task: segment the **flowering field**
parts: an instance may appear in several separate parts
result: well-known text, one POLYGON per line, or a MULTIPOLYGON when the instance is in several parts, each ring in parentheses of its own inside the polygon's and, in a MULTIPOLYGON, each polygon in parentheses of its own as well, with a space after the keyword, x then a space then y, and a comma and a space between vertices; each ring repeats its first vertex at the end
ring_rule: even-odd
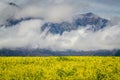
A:
POLYGON ((0 80, 120 80, 120 57, 93 57, 71 56, 63 56, 59 57, 55 56, 57 57, 0 57, 0 80))

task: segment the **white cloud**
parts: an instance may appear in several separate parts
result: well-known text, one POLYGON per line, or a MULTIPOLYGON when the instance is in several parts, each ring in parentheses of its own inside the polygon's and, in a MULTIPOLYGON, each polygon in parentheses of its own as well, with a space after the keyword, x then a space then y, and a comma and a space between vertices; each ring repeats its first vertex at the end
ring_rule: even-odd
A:
POLYGON ((36 35, 37 37, 39 33, 40 35, 40 25, 42 24, 41 21, 42 20, 29 20, 31 21, 26 21, 22 22, 19 24, 15 26, 6 28, 0 28, 0 48, 14 48, 21 47, 25 47, 29 46, 30 43, 31 45, 30 40, 32 42, 33 39, 36 39, 36 35))
POLYGON ((72 15, 74 11, 73 6, 67 5, 56 5, 58 6, 53 6, 47 9, 48 11, 45 13, 49 13, 44 17, 48 18, 48 21, 57 22, 65 20, 71 16, 72 16, 72 15))
POLYGON ((15 18, 20 19, 18 18, 32 17, 36 17, 39 18, 37 17, 45 19, 47 21, 53 22, 57 22, 65 20, 71 16, 72 16, 72 15, 74 11, 73 6, 67 5, 53 5, 55 6, 44 7, 30 6, 28 6, 19 11, 15 16, 15 18))
MULTIPOLYGON (((73 15, 80 11, 81 10, 82 10, 88 6, 88 5, 79 2, 76 4, 72 1, 58 0, 60 1, 56 0, 39 0, 41 1, 37 0, 33 0, 29 1, 30 0, 22 1, 15 1, 13 0, 13 2, 14 2, 21 8, 15 8, 17 7, 8 5, 7 1, 0 7, 2 7, 1 11, 2 10, 0 13, 1 13, 0 15, 3 16, 4 13, 4 17, 2 17, 2 20, 4 19, 4 21, 8 18, 12 17, 13 18, 19 19, 21 18, 32 17, 43 18, 47 21, 55 22, 59 22, 65 20, 69 18, 73 15), (19 4, 22 3, 24 4, 19 4), (5 8, 3 7, 6 6, 5 8)), ((0 21, 2 24, 3 22, 0 21)))
MULTIPOLYGON (((74 3, 73 0, 71 0, 71 2, 63 0, 60 1, 56 0, 49 0, 49 2, 45 1, 46 0, 41 0, 41 4, 38 3, 37 5, 34 4, 38 2, 38 0, 32 0, 31 2, 29 1, 28 0, 24 2, 24 3, 28 5, 20 6, 21 8, 21 9, 11 6, 6 3, 4 3, 0 2, 0 24, 5 23, 6 19, 10 18, 10 17, 19 19, 27 17, 44 18, 44 20, 43 21, 39 19, 30 20, 26 21, 22 21, 22 22, 14 26, 6 27, 8 28, 2 27, 0 29, 0 49, 3 48, 49 48, 55 50, 65 50, 69 49, 78 50, 88 50, 107 49, 120 49, 120 24, 118 20, 113 20, 113 23, 116 25, 109 27, 104 28, 106 29, 93 33, 95 32, 90 32, 85 30, 85 28, 74 31, 68 32, 66 32, 62 35, 63 36, 50 34, 46 35, 46 32, 41 32, 40 29, 41 25, 45 22, 47 21, 54 22, 59 22, 67 19, 73 15, 74 13, 78 12, 78 14, 82 7, 83 8, 82 10, 86 9, 87 6, 89 6, 88 3, 85 4, 78 1, 79 3, 74 3), (80 2, 82 6, 79 6, 80 4, 80 2), (32 4, 33 2, 33 5, 30 4, 32 4), (73 1, 73 5, 72 3, 73 1), (77 4, 77 8, 76 6, 77 4)), ((100 4, 99 6, 99 9, 102 10, 103 6, 102 8, 100 4)), ((19 1, 20 5, 23 1, 19 1)), ((94 5, 91 7, 95 7, 97 4, 94 5)))
POLYGON ((0 24, 6 23, 5 22, 7 19, 13 17, 11 16, 15 16, 14 15, 18 10, 18 8, 13 6, 11 6, 6 3, 0 2, 0 24))
POLYGON ((45 48, 55 50, 65 50, 69 49, 76 50, 90 50, 107 49, 119 49, 120 47, 120 23, 117 25, 111 27, 107 27, 103 30, 96 32, 90 32, 85 30, 85 28, 76 30, 77 31, 65 32, 61 37, 60 35, 56 35, 50 34, 46 35, 46 32, 41 32, 40 28, 41 26, 44 22, 40 20, 30 20, 28 21, 24 21, 17 25, 12 27, 4 28, 0 28, 0 48, 45 48))

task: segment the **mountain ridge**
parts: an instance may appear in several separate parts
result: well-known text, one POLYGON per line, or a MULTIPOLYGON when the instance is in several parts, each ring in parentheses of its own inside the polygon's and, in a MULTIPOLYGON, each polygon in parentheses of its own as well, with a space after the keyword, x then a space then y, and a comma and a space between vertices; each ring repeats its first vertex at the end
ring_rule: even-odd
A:
POLYGON ((93 50, 87 51, 75 51, 71 50, 61 51, 54 51, 47 49, 3 49, 1 50, 0 51, 0 56, 120 56, 120 49, 108 50, 97 50, 91 51, 93 50))
POLYGON ((88 24, 90 26, 87 30, 93 31, 94 32, 104 28, 105 27, 110 23, 110 21, 106 19, 102 18, 101 18, 98 16, 90 12, 90 13, 83 14, 79 14, 79 16, 74 17, 72 21, 73 22, 62 21, 64 22, 56 23, 52 22, 48 22, 43 25, 41 29, 42 29, 43 32, 46 28, 49 28, 49 32, 54 34, 58 34, 62 35, 65 31, 70 32, 70 31, 79 29, 81 27, 87 27, 88 24))
MULTIPOLYGON (((43 31, 43 32, 47 29, 48 29, 48 33, 57 34, 61 35, 65 32, 67 31, 68 32, 75 30, 78 30, 80 28, 87 28, 85 27, 90 26, 86 29, 89 31, 96 32, 107 27, 108 24, 112 22, 104 18, 102 18, 95 14, 91 12, 88 13, 80 14, 73 16, 71 16, 72 18, 71 22, 67 21, 57 22, 45 22, 41 27, 41 31, 43 31)), ((120 56, 120 49, 108 50, 102 50, 86 51, 75 51, 71 50, 61 51, 53 51, 49 49, 24 49, 20 48, 22 49, 15 48, 17 49, 0 49, 0 56, 59 56, 66 55, 70 56, 68 55, 72 55, 76 56, 74 55, 87 56, 120 56)), ((26 17, 18 19, 15 19, 11 17, 12 18, 7 19, 5 24, 1 25, 7 27, 13 27, 18 24, 22 22, 23 21, 35 20, 36 19, 44 20, 44 19, 32 17, 26 17)), ((17 7, 17 6, 19 6, 14 3, 9 3, 9 5, 17 7)))
MULTIPOLYGON (((81 14, 77 15, 72 18, 72 22, 67 21, 57 22, 59 23, 51 22, 46 22, 42 25, 41 30, 44 31, 49 28, 48 32, 52 33, 53 34, 58 34, 62 35, 65 31, 69 32, 73 30, 76 30, 82 27, 87 27, 88 25, 90 26, 87 30, 95 32, 101 29, 102 29, 107 26, 110 22, 109 20, 102 18, 90 12, 90 13, 81 14)), ((6 24, 3 25, 7 27, 8 27, 16 25, 23 21, 32 20, 38 19, 42 20, 41 18, 27 17, 26 18, 14 19, 11 18, 7 19, 6 24)))

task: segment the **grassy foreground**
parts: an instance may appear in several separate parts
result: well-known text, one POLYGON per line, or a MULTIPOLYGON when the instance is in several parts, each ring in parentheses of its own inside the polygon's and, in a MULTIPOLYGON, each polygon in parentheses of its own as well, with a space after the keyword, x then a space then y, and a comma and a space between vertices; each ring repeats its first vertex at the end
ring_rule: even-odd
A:
POLYGON ((67 56, 63 57, 0 57, 0 80, 120 80, 120 57, 84 57, 70 56, 66 57, 67 56))

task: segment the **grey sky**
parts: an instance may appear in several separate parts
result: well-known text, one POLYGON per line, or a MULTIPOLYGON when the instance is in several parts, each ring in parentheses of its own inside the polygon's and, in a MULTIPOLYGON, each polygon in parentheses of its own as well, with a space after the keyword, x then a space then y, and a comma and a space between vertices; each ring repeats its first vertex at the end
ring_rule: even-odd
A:
POLYGON ((82 13, 87 12, 93 12, 100 15, 104 17, 109 17, 120 16, 119 13, 120 15, 120 10, 119 6, 120 4, 120 0, 2 0, 0 1, 9 2, 13 2, 21 6, 36 5, 43 6, 43 7, 51 5, 63 4, 67 4, 74 5, 78 8, 78 13, 81 12, 79 13, 84 12, 82 13))

